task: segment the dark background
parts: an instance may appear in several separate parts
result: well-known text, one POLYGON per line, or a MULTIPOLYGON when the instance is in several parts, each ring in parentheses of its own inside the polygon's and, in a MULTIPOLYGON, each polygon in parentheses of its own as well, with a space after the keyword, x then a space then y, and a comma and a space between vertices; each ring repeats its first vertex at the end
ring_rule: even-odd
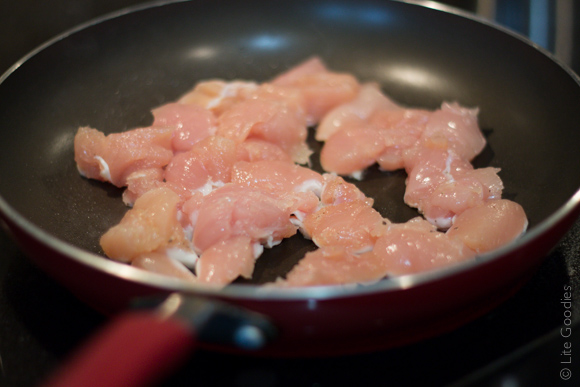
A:
MULTIPOLYGON (((192 356, 186 365, 162 385, 235 386, 273 387, 278 386, 335 386, 398 385, 565 386, 580 385, 580 328, 578 321, 580 306, 580 221, 572 229, 549 256, 535 277, 509 301, 483 317, 451 333, 403 348, 369 354, 317 359, 268 359, 227 355, 202 351, 192 356), (559 332, 564 322, 564 308, 561 302, 566 286, 572 287, 576 325, 572 329, 572 379, 564 383, 559 377, 564 341, 559 332)), ((68 292, 33 266, 4 232, 0 232, 0 386, 34 386, 61 364, 64 358, 86 337, 105 322, 104 318, 77 300, 68 292)), ((53 36, 90 19, 141 2, 137 0, 26 0, 14 1, 0 0, 0 73, 4 72, 27 53, 53 36)), ((500 1, 495 2, 449 1, 453 5, 493 18, 500 23, 534 39, 580 73, 580 50, 575 48, 578 43, 579 5, 563 15, 557 12, 554 1, 500 1), (490 13, 485 4, 495 3, 495 12, 490 13), (547 3, 538 16, 536 4, 547 3), (570 27, 562 29, 566 17, 570 27)))

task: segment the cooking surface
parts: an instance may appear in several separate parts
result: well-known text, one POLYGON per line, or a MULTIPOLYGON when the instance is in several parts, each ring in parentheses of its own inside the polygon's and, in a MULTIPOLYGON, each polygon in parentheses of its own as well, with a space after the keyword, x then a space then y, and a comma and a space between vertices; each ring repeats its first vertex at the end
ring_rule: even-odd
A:
MULTIPOLYGON (((571 365, 560 364, 569 358, 562 354, 565 341, 573 341, 573 348, 580 347, 580 327, 574 327, 570 338, 562 338, 558 331, 565 321, 565 305, 561 301, 565 296, 567 285, 572 287, 572 303, 577 316, 580 309, 580 221, 550 255, 536 276, 515 296, 497 309, 474 322, 449 334, 403 348, 370 354, 320 359, 267 359, 227 355, 202 351, 194 354, 184 368, 162 385, 237 386, 320 386, 353 385, 443 385, 455 383, 482 385, 499 385, 520 372, 522 385, 557 385, 563 368, 580 369, 575 355, 571 365)), ((0 238, 0 385, 15 386, 33 385, 61 363, 64 357, 88 335, 106 320, 77 300, 59 285, 33 266, 4 232, 0 238)), ((59 0, 48 3, 27 1, 14 2, 5 6, 0 14, 0 35, 3 39, 0 49, 0 67, 2 72, 26 53, 52 36, 93 17, 139 2, 124 0, 95 2, 88 0, 59 0)), ((519 0, 512 10, 497 8, 498 19, 513 28, 528 33, 569 62, 576 72, 580 71, 573 49, 565 45, 566 39, 555 39, 554 28, 544 31, 531 27, 539 25, 534 8, 519 0)), ((576 384, 580 377, 578 371, 567 385, 576 384)), ((558 14, 553 10, 547 14, 558 14)))

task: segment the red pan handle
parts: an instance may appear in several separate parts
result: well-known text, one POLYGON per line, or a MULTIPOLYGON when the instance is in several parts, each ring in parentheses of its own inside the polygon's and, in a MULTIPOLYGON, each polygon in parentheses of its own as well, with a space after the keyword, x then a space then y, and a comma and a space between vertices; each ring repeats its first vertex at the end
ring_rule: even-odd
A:
POLYGON ((103 387, 133 387, 149 385, 160 379, 174 369, 178 367, 195 345, 195 334, 193 328, 175 318, 163 319, 151 312, 129 312, 116 318, 102 331, 90 340, 71 360, 69 364, 62 369, 49 380, 45 387, 103 387))
POLYGON ((44 387, 134 387, 150 385, 158 381, 172 370, 177 368, 195 346, 197 339, 218 344, 232 345, 248 350, 259 349, 276 336, 276 329, 266 317, 260 314, 213 299, 186 296, 176 293, 169 295, 160 305, 157 298, 141 300, 144 307, 152 303, 158 306, 155 310, 147 310, 128 312, 116 318, 82 348, 63 369, 59 370, 47 383, 44 387))

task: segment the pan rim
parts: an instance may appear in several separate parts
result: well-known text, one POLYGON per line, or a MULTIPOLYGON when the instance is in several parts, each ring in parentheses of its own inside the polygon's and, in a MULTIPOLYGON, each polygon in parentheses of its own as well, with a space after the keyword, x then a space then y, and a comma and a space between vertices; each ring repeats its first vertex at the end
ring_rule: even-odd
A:
MULTIPOLYGON (((109 275, 140 284, 157 288, 161 291, 180 292, 204 296, 237 299, 291 301, 315 299, 320 300, 362 296, 377 293, 400 291, 442 280, 472 270, 514 252, 548 232, 561 222, 580 206, 580 186, 573 195, 557 210, 524 234, 521 238, 501 248, 478 256, 474 259, 431 271, 383 279, 372 284, 362 285, 342 285, 318 286, 288 289, 256 285, 231 284, 224 288, 219 289, 200 284, 195 284, 154 273, 150 273, 84 250, 57 238, 28 220, 17 211, 0 195, 0 212, 15 225, 36 240, 60 254, 79 263, 109 275)), ((32 57, 59 41, 77 32, 109 20, 139 11, 176 3, 188 2, 190 0, 158 0, 124 8, 87 21, 62 33, 47 41, 25 55, 0 76, 0 85, 21 66, 32 57)), ((490 27, 506 34, 539 51, 563 70, 580 86, 580 78, 576 73, 547 50, 520 34, 486 19, 450 6, 438 4, 435 6, 426 0, 392 0, 396 2, 419 6, 455 15, 490 27)))

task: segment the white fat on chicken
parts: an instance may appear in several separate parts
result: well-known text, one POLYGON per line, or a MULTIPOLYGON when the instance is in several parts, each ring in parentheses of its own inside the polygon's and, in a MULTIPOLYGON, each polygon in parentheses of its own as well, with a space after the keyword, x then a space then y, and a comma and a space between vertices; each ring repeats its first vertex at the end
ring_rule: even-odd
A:
POLYGON ((174 260, 181 262, 185 266, 191 269, 194 269, 197 261, 199 257, 195 252, 179 248, 168 248, 165 252, 168 257, 174 260))
POLYGON ((323 188, 323 184, 321 181, 314 179, 310 179, 304 181, 300 184, 295 187, 294 190, 296 192, 311 192, 315 194, 318 198, 320 198, 322 193, 323 188))
POLYGON ((221 104, 225 98, 236 97, 240 89, 257 89, 258 85, 255 82, 237 81, 226 83, 226 84, 221 90, 219 95, 207 102, 205 108, 210 109, 215 108, 221 104))
POLYGON ((100 175, 102 178, 109 182, 111 182, 111 176, 109 167, 107 163, 102 157, 98 156, 94 156, 95 160, 99 163, 100 175))
POLYGON ((225 183, 221 181, 215 181, 215 182, 210 179, 204 184, 204 185, 196 189, 195 191, 202 193, 203 196, 207 196, 217 188, 224 187, 225 183))

